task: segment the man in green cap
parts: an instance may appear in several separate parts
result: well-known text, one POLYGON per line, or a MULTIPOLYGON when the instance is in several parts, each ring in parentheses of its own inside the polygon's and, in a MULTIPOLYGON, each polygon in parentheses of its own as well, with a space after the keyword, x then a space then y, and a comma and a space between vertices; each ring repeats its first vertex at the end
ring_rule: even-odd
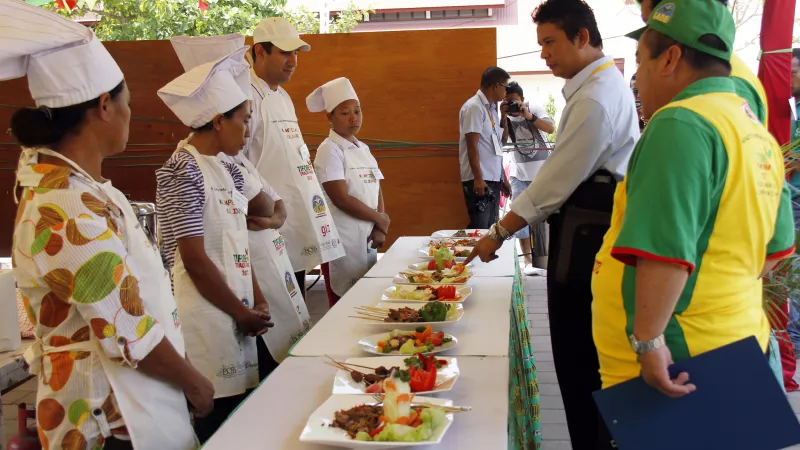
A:
POLYGON ((597 256, 593 276, 593 333, 598 352, 603 389, 641 375, 647 383, 670 397, 682 397, 695 389, 685 372, 672 379, 667 369, 673 363, 754 335, 766 353, 770 329, 762 304, 762 276, 795 250, 789 193, 785 186, 783 160, 780 148, 744 99, 735 94, 735 86, 730 77, 735 28, 730 12, 716 0, 671 0, 655 7, 645 27, 628 35, 638 41, 637 85, 648 125, 631 158, 625 181, 617 185, 610 229, 597 256))
MULTIPOLYGON (((731 55, 730 63, 731 65, 731 76, 735 85, 736 93, 747 101, 755 114, 763 124, 767 125, 768 113, 768 108, 765 90, 761 82, 753 71, 735 53, 731 55)), ((654 9, 658 9, 659 5, 665 0, 636 0, 640 6, 642 19, 646 22, 654 9)), ((716 0, 727 8, 729 0, 716 0)))

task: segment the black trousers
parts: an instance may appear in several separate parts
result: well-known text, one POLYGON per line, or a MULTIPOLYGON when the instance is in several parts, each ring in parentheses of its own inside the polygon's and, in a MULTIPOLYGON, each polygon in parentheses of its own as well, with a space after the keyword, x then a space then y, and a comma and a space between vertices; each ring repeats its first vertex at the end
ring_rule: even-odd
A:
POLYGON ((610 437, 603 424, 592 396, 593 392, 601 388, 598 357, 592 334, 592 301, 591 282, 595 258, 610 224, 605 222, 581 224, 570 215, 573 207, 611 213, 615 183, 602 184, 586 182, 580 186, 560 212, 549 219, 550 227, 547 288, 550 330, 555 368, 564 404, 568 427, 573 450, 603 450, 612 448, 610 437), (580 224, 572 229, 574 223, 580 224))
MULTIPOLYGON (((249 389, 245 393, 230 397, 218 398, 214 400, 214 408, 210 415, 204 418, 195 419, 194 428, 196 434, 201 444, 205 444, 211 437, 223 424, 233 412, 247 397, 254 389, 249 389)), ((265 343, 260 336, 256 340, 258 355, 258 360, 259 380, 263 381, 278 365, 270 353, 265 343)))
POLYGON ((306 287, 306 272, 304 271, 299 271, 294 274, 298 285, 298 289, 299 289, 304 300, 305 300, 306 292, 305 285, 306 287))
POLYGON ((474 229, 487 229, 492 225, 498 221, 499 213, 499 202, 501 194, 501 182, 497 181, 487 181, 486 183, 491 191, 491 194, 487 193, 484 197, 480 197, 475 193, 474 186, 474 181, 461 182, 462 184, 465 200, 470 221, 467 228, 474 229))
POLYGON ((249 390, 245 393, 233 396, 214 399, 214 404, 213 411, 207 416, 203 418, 196 418, 194 424, 194 430, 201 444, 205 444, 211 437, 222 425, 230 415, 249 394, 253 390, 249 390))

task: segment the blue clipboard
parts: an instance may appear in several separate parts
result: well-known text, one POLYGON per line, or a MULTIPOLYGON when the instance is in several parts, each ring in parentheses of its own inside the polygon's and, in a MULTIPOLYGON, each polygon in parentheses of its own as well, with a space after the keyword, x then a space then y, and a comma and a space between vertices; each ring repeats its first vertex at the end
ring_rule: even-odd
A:
POLYGON ((800 426, 783 389, 773 373, 755 337, 751 337, 677 363, 669 368, 673 377, 684 371, 689 374, 691 382, 697 386, 697 391, 678 399, 669 398, 647 385, 641 377, 593 393, 596 404, 619 450, 768 450, 781 449, 800 443, 800 426))

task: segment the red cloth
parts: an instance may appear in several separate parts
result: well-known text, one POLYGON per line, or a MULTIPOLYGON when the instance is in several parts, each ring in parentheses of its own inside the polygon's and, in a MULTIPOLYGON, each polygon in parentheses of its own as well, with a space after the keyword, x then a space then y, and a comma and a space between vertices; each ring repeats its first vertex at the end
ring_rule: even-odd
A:
POLYGON ((334 293, 331 287, 330 280, 330 272, 328 263, 321 264, 321 272, 324 278, 325 282, 326 291, 328 296, 329 302, 329 306, 332 308, 340 299, 340 297, 334 293))
POLYGON ((776 53, 766 53, 773 51, 791 49, 794 22, 795 0, 767 0, 764 5, 762 20, 762 32, 760 36, 761 51, 765 53, 761 56, 758 74, 766 92, 769 112, 768 117, 768 128, 771 133, 781 145, 788 143, 790 139, 791 129, 791 113, 788 100, 791 96, 791 61, 792 57, 790 52, 776 53))
MULTIPOLYGON (((758 76, 765 89, 768 105, 768 129, 781 145, 789 143, 791 131, 791 111, 789 105, 791 94, 791 53, 765 53, 772 51, 792 48, 792 35, 794 22, 795 0, 766 0, 763 8, 762 25, 762 32, 760 36, 761 49, 764 53, 760 60, 758 76)), ((796 368, 796 361, 793 346, 786 330, 788 319, 788 302, 787 304, 787 317, 781 317, 777 328, 784 331, 776 331, 780 350, 786 390, 791 391, 798 389, 798 385, 793 379, 796 368)))

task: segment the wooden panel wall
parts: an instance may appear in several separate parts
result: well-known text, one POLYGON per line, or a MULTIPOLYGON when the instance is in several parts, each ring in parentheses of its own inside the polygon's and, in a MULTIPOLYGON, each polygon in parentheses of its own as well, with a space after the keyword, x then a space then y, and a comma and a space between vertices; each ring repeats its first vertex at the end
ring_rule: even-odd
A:
MULTIPOLYGON (((324 114, 310 114, 305 106, 305 97, 318 86, 337 77, 345 76, 351 80, 360 98, 364 113, 364 125, 358 137, 422 143, 456 142, 458 138, 458 112, 462 104, 477 90, 482 71, 496 62, 496 31, 488 28, 318 35, 304 36, 312 48, 311 52, 301 53, 298 68, 289 84, 284 86, 294 101, 303 133, 327 134, 329 128, 324 114)), ((132 94, 131 106, 133 117, 128 148, 123 155, 106 160, 103 174, 135 201, 155 201, 155 169, 164 162, 179 140, 188 133, 156 95, 156 90, 183 72, 169 41, 106 42, 107 47, 124 72, 132 94)), ((468 221, 461 191, 457 150, 429 147, 373 150, 386 179, 383 185, 387 211, 392 218, 390 243, 402 235, 425 235, 437 229, 465 227, 468 221)), ((15 206, 11 197, 18 150, 10 135, 0 134, 0 257, 9 255, 15 206)), ((0 126, 6 129, 15 108, 6 105, 32 105, 26 79, 0 82, 0 126)), ((322 138, 306 136, 307 144, 318 144, 322 138)))

